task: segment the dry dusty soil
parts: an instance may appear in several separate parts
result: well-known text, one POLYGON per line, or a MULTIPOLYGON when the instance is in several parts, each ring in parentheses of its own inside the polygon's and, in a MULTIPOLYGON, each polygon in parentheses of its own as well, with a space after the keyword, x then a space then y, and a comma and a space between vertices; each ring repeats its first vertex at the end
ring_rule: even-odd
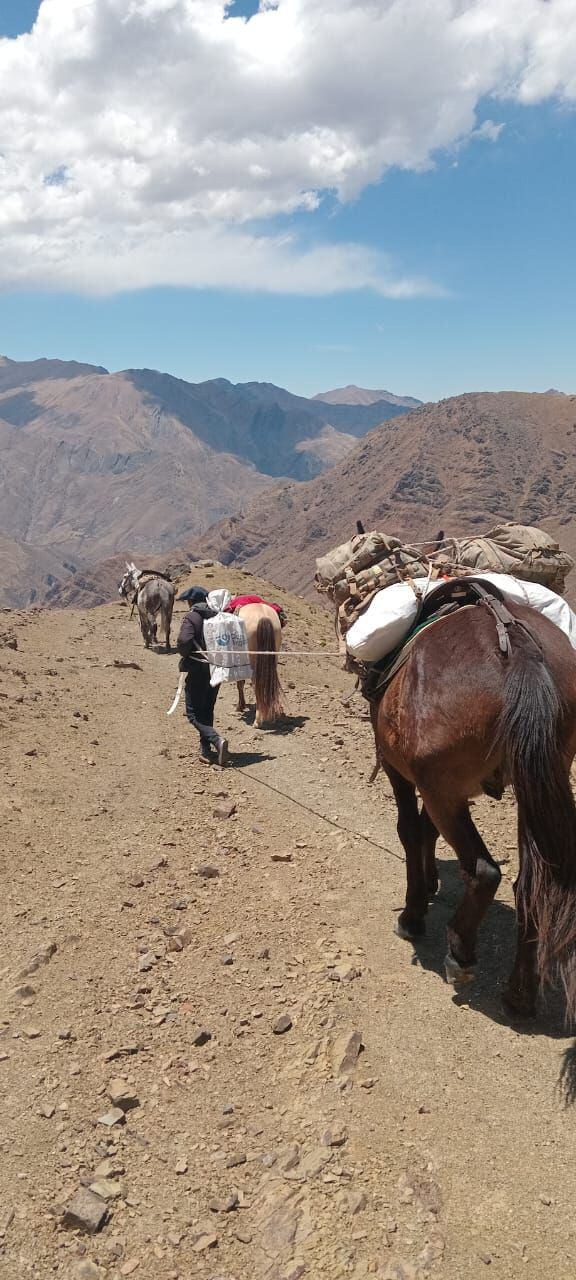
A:
MULTIPOLYGON (((512 802, 476 804, 477 819, 505 870, 503 886, 483 931, 477 982, 460 998, 443 981, 444 927, 458 892, 454 857, 441 845, 442 886, 417 953, 392 932, 404 890, 404 869, 386 784, 367 785, 373 756, 364 705, 335 658, 288 658, 282 668, 288 717, 276 732, 260 731, 235 713, 233 689, 224 689, 216 713, 230 740, 233 760, 226 771, 199 765, 196 738, 181 712, 166 718, 176 682, 176 658, 146 651, 128 609, 113 604, 88 612, 4 613, 0 629, 18 648, 0 647, 2 890, 0 1049, 0 1277, 70 1280, 299 1280, 365 1280, 471 1280, 479 1277, 572 1280, 576 1273, 576 1115, 558 1084, 571 1044, 554 1001, 532 1027, 511 1027, 500 1013, 499 994, 513 950, 514 812, 512 802), (95 1235, 80 1229, 76 1214, 101 1224, 95 1235)), ((280 592, 290 614, 285 647, 334 649, 329 618, 280 592)), ((232 588, 254 582, 229 572, 232 588)))

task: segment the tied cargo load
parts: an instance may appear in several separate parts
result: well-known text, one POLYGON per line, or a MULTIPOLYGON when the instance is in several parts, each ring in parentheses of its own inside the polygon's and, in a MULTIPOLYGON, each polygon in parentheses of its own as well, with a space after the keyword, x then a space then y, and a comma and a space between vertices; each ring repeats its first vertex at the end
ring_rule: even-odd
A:
POLYGON ((551 535, 535 527, 507 523, 495 527, 485 535, 462 539, 446 538, 424 550, 422 546, 413 546, 383 532, 361 533, 316 561, 315 583, 317 590, 327 595, 337 607, 337 629, 345 652, 344 638, 352 625, 362 615, 379 592, 393 585, 426 579, 430 582, 447 577, 461 577, 490 572, 509 575, 524 582, 536 584, 560 595, 564 592, 566 578, 574 566, 574 561, 559 545, 551 535))

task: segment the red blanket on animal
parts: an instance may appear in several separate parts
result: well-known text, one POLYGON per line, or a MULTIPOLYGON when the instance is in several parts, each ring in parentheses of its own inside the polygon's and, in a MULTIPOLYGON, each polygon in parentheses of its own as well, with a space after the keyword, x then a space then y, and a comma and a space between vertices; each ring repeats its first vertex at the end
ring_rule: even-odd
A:
POLYGON ((246 595, 232 598, 225 610, 227 612, 235 613, 241 608, 250 604, 267 604, 276 611, 280 619, 281 625, 284 626, 287 620, 285 612, 281 606, 273 602, 265 601, 260 597, 256 595, 246 595))

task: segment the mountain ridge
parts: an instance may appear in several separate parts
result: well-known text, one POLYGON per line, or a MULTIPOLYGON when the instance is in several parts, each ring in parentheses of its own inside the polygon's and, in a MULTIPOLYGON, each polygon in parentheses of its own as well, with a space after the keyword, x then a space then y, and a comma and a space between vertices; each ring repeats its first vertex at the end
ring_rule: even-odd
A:
MULTIPOLYGON (((382 528, 408 541, 423 541, 433 537, 440 527, 457 536, 487 531, 491 525, 507 520, 541 525, 556 535, 566 550, 576 554, 576 397, 539 393, 497 393, 473 393, 422 406, 402 420, 402 432, 393 432, 388 422, 364 436, 354 450, 328 472, 299 487, 289 482, 262 495, 240 515, 233 515, 190 544, 192 555, 210 556, 228 565, 240 565, 310 597, 316 557, 353 535, 358 518, 368 528, 382 528)), ((569 595, 575 593, 569 578, 569 595)))
POLYGON ((110 373, 102 366, 50 359, 21 362, 0 358, 0 533, 4 539, 4 567, 0 584, 0 603, 27 604, 63 573, 66 581, 68 561, 78 569, 129 549, 132 556, 153 551, 160 554, 187 543, 223 517, 243 507, 267 487, 291 477, 301 481, 340 461, 382 413, 398 421, 407 411, 399 406, 325 406, 266 383, 234 384, 223 378, 192 384, 157 370, 137 369, 110 373))

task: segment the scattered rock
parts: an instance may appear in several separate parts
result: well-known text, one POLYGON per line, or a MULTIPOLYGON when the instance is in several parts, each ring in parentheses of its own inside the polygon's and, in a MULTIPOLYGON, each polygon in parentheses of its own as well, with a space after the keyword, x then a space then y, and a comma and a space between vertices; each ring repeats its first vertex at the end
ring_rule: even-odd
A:
POLYGON ((206 1029, 201 1029, 192 1035, 191 1043, 196 1047, 200 1047, 209 1042, 212 1038, 212 1033, 206 1029))
POLYGON ((232 801, 224 802, 217 806, 213 811, 213 817, 220 819, 230 819, 235 813, 237 808, 236 803, 232 801))
POLYGON ((86 1188, 79 1188, 65 1209, 62 1219, 63 1227, 74 1230, 79 1230, 89 1234, 94 1234, 100 1230, 106 1220, 108 1212, 105 1201, 86 1188))
POLYGON ((75 1264, 72 1274, 72 1280, 104 1280, 105 1272, 96 1264, 89 1260, 83 1259, 75 1264))
POLYGON ((144 879, 142 875, 136 874, 129 878, 128 883, 129 887, 138 888, 143 887, 145 883, 144 879))
POLYGON ((345 1126, 341 1125, 339 1126, 334 1126, 330 1129, 326 1130, 322 1138, 322 1145, 329 1147, 341 1147, 347 1142, 347 1130, 345 1126))
POLYGON ((122 1057, 128 1057, 137 1054, 140 1050, 141 1046, 137 1043, 133 1042, 134 1043, 127 1043, 107 1052, 104 1057, 104 1062, 107 1063, 122 1057))
POLYGON ((114 1178, 121 1175, 125 1172, 124 1167, 118 1160, 108 1158, 99 1162, 94 1171, 95 1177, 107 1179, 114 1178))
POLYGON ((204 1231, 196 1237, 192 1244, 192 1248, 194 1252, 198 1253, 217 1247, 218 1243, 218 1237, 216 1234, 204 1231))
POLYGON ((227 954, 221 957, 221 964, 224 966, 229 966, 233 965, 234 961, 234 956, 227 954))
POLYGON ((108 1112, 98 1118, 98 1124, 109 1128, 125 1123, 125 1112, 118 1107, 114 1107, 108 1112))
POLYGON ((364 1191, 360 1190, 348 1192, 347 1199, 347 1207, 349 1212, 354 1216, 363 1211, 367 1206, 367 1197, 364 1191))
POLYGON ((186 1157, 180 1157, 176 1162, 174 1168, 174 1172, 179 1175, 185 1174, 188 1170, 188 1161, 186 1157))
POLYGON ((131 1275, 136 1271, 140 1264, 140 1258, 132 1258, 123 1263, 120 1268, 120 1277, 127 1277, 131 1275))
POLYGON ((361 976, 361 970, 349 962, 344 962, 333 966, 328 971, 328 976, 330 980, 340 982, 350 982, 361 976))
POLYGON ((139 1106, 139 1099, 134 1091, 123 1078, 113 1078, 108 1087, 108 1096, 114 1107, 126 1112, 134 1108, 139 1106))
POLYGON ((43 1118, 50 1119, 54 1116, 55 1112, 55 1106, 51 1104, 47 1103, 42 1103, 39 1109, 39 1113, 43 1118))
POLYGON ((213 1199, 209 1206, 212 1212, 219 1213, 229 1213, 235 1210, 240 1204, 238 1192, 233 1192, 224 1199, 213 1199))
POLYGON ((272 853, 271 858, 272 862, 279 863, 291 863, 293 859, 292 853, 289 852, 285 853, 272 853))
POLYGON ((237 1153, 232 1155, 226 1160, 226 1168, 233 1168, 238 1167, 246 1163, 247 1157, 245 1153, 237 1153))
POLYGON ((89 1190, 106 1202, 120 1197, 123 1193, 123 1187, 118 1183, 111 1179, 100 1177, 90 1184, 89 1190))
POLYGON ((286 1178, 291 1181, 302 1182, 314 1179, 332 1158, 332 1152, 323 1147, 316 1147, 301 1157, 295 1168, 285 1173, 286 1178))
POLYGON ((284 1034, 291 1029, 293 1025, 291 1017, 287 1014, 283 1014, 274 1024, 272 1028, 273 1034, 278 1035, 284 1034))
POLYGON ((192 940, 194 935, 191 929, 186 926, 178 926, 164 931, 168 939, 167 943, 168 951, 175 952, 181 952, 192 940))
POLYGON ((348 1075, 354 1070, 360 1053, 363 1048, 363 1042, 362 1033, 358 1030, 350 1030, 341 1034, 335 1041, 332 1047, 332 1063, 335 1074, 342 1076, 348 1075))
POLYGON ((196 874, 202 878, 209 879, 214 879, 220 877, 220 872, 218 868, 209 864, 199 866, 196 870, 196 874))
POLYGON ((28 1025, 22 1028, 22 1034, 28 1039, 35 1039, 40 1037, 42 1033, 40 1028, 35 1025, 28 1025))
POLYGON ((138 970, 141 972, 149 972, 158 962, 157 958, 154 952, 150 951, 146 951, 140 956, 138 964, 138 970))
POLYGON ((35 988, 30 984, 23 983, 13 988, 12 994, 19 999, 29 1002, 33 1000, 37 993, 35 988))

